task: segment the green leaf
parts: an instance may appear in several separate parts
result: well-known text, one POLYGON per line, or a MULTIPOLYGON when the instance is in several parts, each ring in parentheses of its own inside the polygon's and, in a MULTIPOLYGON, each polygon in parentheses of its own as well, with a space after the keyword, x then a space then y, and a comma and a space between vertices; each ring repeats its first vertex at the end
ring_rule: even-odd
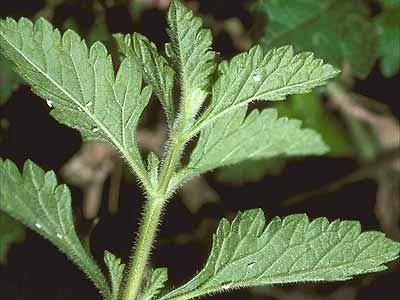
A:
POLYGON ((25 237, 25 232, 24 228, 21 224, 0 211, 0 263, 6 263, 7 254, 9 250, 12 245, 21 241, 25 237))
POLYGON ((329 64, 324 64, 322 60, 314 58, 313 53, 301 53, 294 56, 293 47, 284 47, 271 50, 266 55, 260 46, 255 46, 250 50, 235 57, 230 62, 224 61, 219 66, 219 71, 220 75, 213 88, 211 102, 202 116, 195 126, 192 133, 193 136, 197 132, 225 114, 256 100, 282 100, 288 95, 292 94, 305 93, 318 86, 324 85, 328 80, 336 76, 340 72, 329 64))
POLYGON ((381 68, 382 72, 385 76, 390 77, 396 75, 400 70, 400 7, 396 9, 390 9, 386 10, 378 16, 375 22, 379 36, 379 44, 378 49, 379 57, 381 60, 381 68))
POLYGON ((160 161, 158 157, 154 152, 150 152, 148 156, 147 163, 147 169, 150 179, 150 181, 153 186, 153 187, 157 187, 159 174, 160 161))
POLYGON ((292 0, 289 6, 286 0, 257 0, 253 10, 262 15, 267 21, 261 42, 267 49, 292 43, 298 51, 311 51, 328 62, 340 68, 346 64, 350 65, 353 73, 357 76, 363 78, 369 74, 376 60, 376 35, 374 26, 368 19, 368 11, 361 0, 350 1, 346 0, 292 0))
MULTIPOLYGON (((324 109, 322 99, 316 91, 308 94, 292 96, 288 101, 276 103, 275 108, 277 108, 278 114, 281 117, 295 118, 301 120, 306 128, 312 129, 319 133, 329 149, 328 155, 335 156, 350 156, 354 151, 346 133, 343 128, 339 125, 337 120, 329 112, 324 109)), ((272 159, 248 160, 241 163, 219 169, 217 175, 218 180, 225 182, 232 182, 239 183, 259 181, 267 175, 278 175, 287 163, 287 159, 281 157, 272 159)))
POLYGON ((43 19, 39 19, 35 24, 23 17, 18 23, 9 18, 0 22, 0 46, 2 53, 16 65, 17 72, 31 85, 34 92, 46 100, 49 105, 54 108, 51 113, 53 117, 62 123, 79 130, 85 139, 95 139, 110 143, 126 158, 130 166, 145 185, 147 184, 146 172, 136 142, 135 130, 141 114, 148 102, 151 95, 151 89, 147 87, 142 90, 142 79, 138 67, 132 59, 124 59, 115 78, 112 61, 104 45, 98 42, 88 49, 85 42, 74 32, 69 30, 62 35, 43 19))
POLYGON ((170 127, 171 128, 175 114, 173 95, 174 72, 164 57, 158 54, 156 46, 145 37, 135 32, 133 35, 129 35, 115 34, 114 37, 117 42, 120 52, 125 56, 134 60, 136 63, 146 83, 152 87, 155 94, 157 95, 164 110, 170 127))
POLYGON ((150 277, 146 283, 144 287, 143 300, 150 300, 155 299, 156 295, 157 297, 161 291, 164 287, 165 283, 168 279, 168 272, 166 268, 160 268, 153 270, 150 277))
POLYGON ((222 220, 213 239, 213 244, 210 256, 205 266, 196 277, 183 286, 163 296, 161 300, 169 299, 184 300, 235 288, 283 283, 327 281, 338 281, 351 279, 355 275, 386 270, 385 263, 398 258, 400 250, 400 244, 385 237, 384 233, 376 232, 367 232, 361 233, 359 222, 337 220, 331 223, 325 218, 319 218, 310 222, 306 215, 292 215, 283 219, 275 218, 265 227, 265 218, 262 210, 257 209, 239 213, 232 223, 222 220))
POLYGON ((202 173, 216 168, 241 162, 248 159, 253 160, 265 158, 269 158, 282 155, 287 156, 298 156, 315 154, 318 155, 325 153, 328 149, 318 134, 312 130, 308 129, 301 129, 301 121, 284 118, 278 119, 277 111, 274 109, 266 109, 260 112, 256 110, 252 111, 246 118, 246 107, 243 107, 231 113, 228 114, 205 129, 201 134, 198 143, 191 156, 188 167, 188 172, 202 173))
POLYGON ((171 58, 180 77, 181 87, 181 117, 191 121, 198 112, 206 98, 210 87, 211 76, 216 68, 215 59, 215 52, 210 51, 212 44, 212 35, 210 31, 202 28, 202 19, 193 16, 193 12, 188 9, 178 0, 172 0, 168 13, 169 35, 171 39, 172 43, 166 45, 166 49, 167 55, 171 58))
POLYGON ((0 57, 0 105, 5 103, 12 94, 18 87, 21 82, 21 80, 15 73, 12 68, 12 64, 11 64, 5 59, 1 56, 0 57))
POLYGON ((352 154, 353 150, 349 139, 345 131, 331 113, 323 107, 323 101, 317 92, 313 92, 308 94, 292 96, 288 101, 276 104, 279 116, 284 116, 290 118, 294 118, 299 119, 303 122, 305 127, 312 129, 318 132, 330 149, 328 154, 332 156, 347 156, 352 154))
POLYGON ((107 282, 101 271, 92 257, 84 248, 76 234, 74 226, 71 205, 71 195, 69 189, 64 185, 57 185, 57 179, 53 171, 46 173, 36 165, 30 161, 25 162, 22 175, 16 166, 10 161, 0 161, 0 209, 19 221, 51 242, 83 271, 108 300, 110 293, 107 282))
POLYGON ((117 300, 121 286, 122 281, 123 277, 123 273, 125 268, 125 265, 121 263, 121 259, 120 259, 116 257, 111 253, 107 251, 105 251, 104 258, 104 260, 107 266, 109 273, 111 285, 112 296, 112 300, 117 300))

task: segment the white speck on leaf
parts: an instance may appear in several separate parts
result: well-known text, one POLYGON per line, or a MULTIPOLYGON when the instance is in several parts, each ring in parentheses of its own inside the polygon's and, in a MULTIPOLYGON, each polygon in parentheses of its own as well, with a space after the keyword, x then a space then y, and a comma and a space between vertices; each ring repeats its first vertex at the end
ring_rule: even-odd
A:
POLYGON ((250 263, 246 266, 250 269, 252 269, 256 264, 256 262, 251 262, 253 263, 250 263))
POLYGON ((261 80, 261 75, 257 74, 253 74, 253 80, 256 82, 260 82, 261 80))

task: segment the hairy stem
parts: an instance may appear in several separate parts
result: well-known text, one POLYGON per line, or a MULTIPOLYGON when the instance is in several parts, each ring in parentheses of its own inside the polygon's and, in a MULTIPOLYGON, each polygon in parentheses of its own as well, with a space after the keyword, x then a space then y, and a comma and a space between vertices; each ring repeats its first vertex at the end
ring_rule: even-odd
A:
POLYGON ((172 140, 169 147, 160 173, 158 185, 155 192, 150 198, 145 208, 143 221, 139 231, 139 235, 133 258, 130 265, 129 272, 126 279, 126 285, 123 291, 122 300, 137 300, 139 295, 141 286, 144 276, 146 266, 150 256, 151 250, 156 234, 157 229, 160 222, 162 211, 168 199, 167 194, 168 187, 183 150, 184 146, 179 135, 176 135, 172 140))
POLYGON ((134 254, 126 281, 126 285, 122 297, 123 300, 136 300, 139 294, 140 289, 148 259, 150 255, 151 249, 156 233, 165 201, 162 197, 149 200, 145 208, 144 217, 143 221, 140 227, 138 239, 134 254))
POLYGON ((172 177, 176 167, 178 163, 182 153, 182 149, 184 146, 180 139, 180 137, 176 137, 172 142, 169 148, 169 150, 166 156, 165 161, 161 170, 160 175, 160 179, 158 187, 158 191, 157 191, 159 195, 165 195, 167 191, 172 177))

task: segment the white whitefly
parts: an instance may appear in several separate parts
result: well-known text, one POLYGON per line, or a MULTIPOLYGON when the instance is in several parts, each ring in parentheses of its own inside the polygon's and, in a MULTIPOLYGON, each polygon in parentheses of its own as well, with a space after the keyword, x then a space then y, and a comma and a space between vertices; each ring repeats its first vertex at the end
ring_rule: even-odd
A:
POLYGON ((253 74, 253 80, 256 82, 260 82, 261 80, 261 75, 259 74, 253 74))
POLYGON ((256 264, 256 262, 251 262, 253 263, 250 263, 246 266, 250 269, 252 269, 256 264))

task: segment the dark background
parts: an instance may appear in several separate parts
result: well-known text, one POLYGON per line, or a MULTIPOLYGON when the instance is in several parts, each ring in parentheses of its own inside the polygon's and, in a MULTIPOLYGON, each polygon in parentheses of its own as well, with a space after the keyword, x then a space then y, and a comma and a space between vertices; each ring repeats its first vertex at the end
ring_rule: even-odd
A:
MULTIPOLYGON (((199 270, 207 257, 211 240, 195 241, 180 245, 173 242, 173 237, 179 234, 193 232, 203 219, 217 220, 238 211, 258 207, 263 208, 268 217, 305 211, 310 217, 325 216, 332 220, 336 218, 360 220, 364 229, 379 229, 379 224, 374 214, 377 186, 375 181, 366 179, 344 187, 339 191, 321 196, 301 204, 286 208, 280 203, 291 196, 317 187, 347 175, 358 167, 354 159, 337 159, 321 157, 307 159, 290 164, 279 177, 267 177, 259 183, 234 186, 217 182, 212 174, 206 175, 209 182, 222 198, 221 203, 204 205, 198 214, 192 215, 177 197, 171 201, 152 256, 152 262, 156 267, 166 266, 169 270, 170 282, 176 285, 186 280, 199 270)), ((100 299, 96 291, 82 273, 50 244, 34 233, 28 232, 25 242, 13 247, 9 255, 8 264, 0 267, 0 300, 100 299)), ((44 101, 33 95, 28 87, 24 86, 16 91, 8 103, 0 108, 0 119, 6 118, 10 125, 0 146, 0 157, 11 159, 20 166, 29 158, 46 170, 58 170, 81 147, 81 138, 77 132, 59 124, 48 115, 49 108, 44 101)), ((97 260, 102 262, 102 253, 107 249, 120 256, 126 258, 133 243, 143 201, 140 191, 134 182, 124 180, 121 192, 121 210, 116 216, 110 216, 104 207, 101 211, 101 218, 92 235, 91 248, 97 260)), ((168 39, 165 30, 164 12, 156 9, 145 10, 138 19, 133 21, 123 4, 107 8, 107 24, 110 32, 141 32, 160 45, 168 39)), ((400 76, 390 79, 383 78, 377 65, 367 79, 356 83, 355 91, 379 99, 389 106, 396 116, 400 117, 399 100, 400 76)), ((200 12, 221 19, 238 16, 249 31, 253 22, 245 4, 249 1, 210 0, 200 2, 200 12)), ((400 293, 400 273, 398 269, 380 274, 373 283, 362 289, 357 299, 396 299, 400 293)), ((58 27, 67 19, 73 17, 82 29, 89 28, 96 18, 89 8, 72 1, 65 1, 56 10, 53 22, 58 27)), ((18 17, 22 16, 33 17, 44 5, 43 1, 1 0, 0 5, 0 16, 18 17)), ((225 31, 215 37, 215 49, 220 52, 222 57, 230 57, 238 52, 234 47, 232 39, 225 31)), ((246 289, 225 295, 215 295, 209 299, 270 299, 266 296, 252 296, 246 289)), ((329 294, 344 283, 333 283, 310 286, 323 294, 329 294)), ((75 208, 78 216, 82 197, 80 189, 72 188, 75 208)), ((346 285, 358 284, 362 279, 358 278, 346 285)), ((292 284, 289 289, 298 288, 292 284)))

